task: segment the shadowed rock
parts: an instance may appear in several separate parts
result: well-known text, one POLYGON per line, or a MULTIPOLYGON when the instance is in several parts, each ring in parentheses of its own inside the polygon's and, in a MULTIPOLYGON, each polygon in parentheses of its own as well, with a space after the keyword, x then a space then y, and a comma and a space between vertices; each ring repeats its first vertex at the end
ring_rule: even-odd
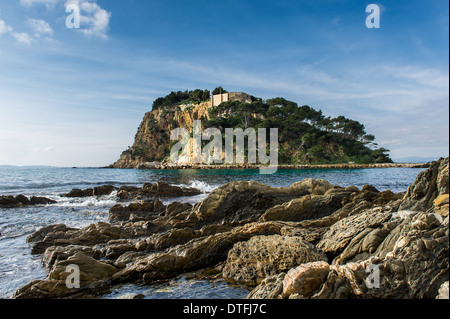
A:
POLYGON ((54 200, 52 200, 48 198, 43 197, 39 197, 33 196, 29 198, 23 195, 18 195, 16 196, 0 196, 0 208, 17 208, 29 206, 42 205, 46 205, 58 203, 54 200))

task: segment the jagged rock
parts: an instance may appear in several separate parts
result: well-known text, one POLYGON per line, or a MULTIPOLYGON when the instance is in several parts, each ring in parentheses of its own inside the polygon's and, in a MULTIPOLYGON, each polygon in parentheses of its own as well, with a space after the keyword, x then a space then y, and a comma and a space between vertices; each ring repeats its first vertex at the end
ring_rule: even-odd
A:
POLYGON ((272 223, 267 223, 263 224, 251 224, 236 228, 231 231, 217 234, 192 240, 185 244, 174 246, 161 253, 155 253, 143 258, 138 258, 131 266, 115 275, 117 280, 127 280, 131 279, 138 280, 139 278, 145 282, 150 282, 157 279, 166 278, 196 269, 211 267, 226 259, 228 252, 233 246, 237 242, 249 240, 251 237, 261 235, 270 235, 279 233, 280 226, 272 223))
POLYGON ((414 183, 409 188, 400 207, 400 210, 426 211, 433 207, 434 200, 440 195, 444 195, 449 193, 449 157, 432 163, 430 168, 420 173, 414 183))
POLYGON ((342 252, 347 245, 353 238, 368 228, 376 228, 384 222, 391 218, 392 215, 389 208, 376 207, 372 209, 366 210, 360 214, 347 217, 339 221, 330 227, 330 229, 326 232, 321 240, 318 244, 317 247, 325 252, 330 252, 337 255, 338 253, 342 252))
POLYGON ((448 280, 449 263, 448 226, 448 218, 441 223, 435 215, 422 213, 408 214, 390 233, 384 240, 375 253, 367 259, 359 262, 332 266, 331 271, 321 290, 312 298, 348 298, 352 297, 365 298, 425 299, 435 298, 442 282, 448 280), (378 267, 379 273, 379 287, 372 287, 366 284, 369 273, 367 270, 370 265, 378 267))
POLYGON ((289 187, 276 188, 254 182, 232 182, 218 188, 208 195, 208 197, 199 204, 194 207, 192 213, 189 218, 194 224, 198 221, 198 225, 203 226, 207 224, 219 223, 240 224, 257 221, 268 209, 284 202, 303 196, 313 194, 323 194, 334 186, 323 180, 306 179, 306 180, 296 183, 289 187))
POLYGON ((305 242, 300 237, 291 237, 276 235, 270 236, 260 236, 252 237, 249 241, 236 243, 228 254, 228 258, 223 271, 223 276, 229 280, 239 283, 243 283, 249 285, 255 285, 260 283, 265 277, 277 274, 288 270, 300 264, 320 260, 327 260, 324 254, 316 249, 312 244, 305 242))

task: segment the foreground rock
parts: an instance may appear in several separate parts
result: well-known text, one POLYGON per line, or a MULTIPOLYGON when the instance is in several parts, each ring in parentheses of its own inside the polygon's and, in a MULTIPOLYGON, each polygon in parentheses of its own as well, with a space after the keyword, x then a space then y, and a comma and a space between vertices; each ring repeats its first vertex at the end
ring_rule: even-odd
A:
MULTIPOLYGON (((300 298, 309 299, 370 298, 434 298, 445 295, 449 269, 448 172, 448 159, 441 159, 420 175, 406 194, 395 194, 389 191, 381 192, 371 186, 342 188, 321 180, 308 179, 284 188, 275 188, 253 182, 233 182, 218 188, 201 202, 193 205, 177 202, 164 206, 153 194, 172 194, 180 190, 162 184, 148 185, 141 189, 128 188, 121 191, 140 196, 147 191, 153 199, 113 207, 110 211, 110 223, 99 222, 82 229, 69 228, 64 225, 54 225, 41 229, 28 238, 35 254, 42 254, 44 263, 50 272, 47 279, 31 283, 16 292, 15 298, 77 298, 100 295, 113 285, 130 282, 144 284, 175 277, 188 272, 214 274, 232 282, 255 287, 248 298, 300 298), (66 266, 77 264, 82 275, 80 288, 72 289, 63 288, 69 273, 63 271, 66 266)), ((186 195, 191 191, 181 190, 186 195)))
POLYGON ((48 198, 42 197, 34 197, 36 196, 29 197, 22 195, 18 195, 16 196, 0 196, 0 208, 17 208, 29 206, 44 205, 54 204, 57 203, 57 202, 48 198))
POLYGON ((275 275, 288 270, 300 264, 316 261, 323 260, 327 261, 327 257, 320 251, 311 244, 303 241, 300 237, 293 237, 287 236, 274 235, 270 236, 257 236, 252 238, 248 241, 235 244, 228 254, 226 264, 223 270, 223 276, 232 282, 246 284, 251 286, 258 284, 264 279, 269 276, 275 275))

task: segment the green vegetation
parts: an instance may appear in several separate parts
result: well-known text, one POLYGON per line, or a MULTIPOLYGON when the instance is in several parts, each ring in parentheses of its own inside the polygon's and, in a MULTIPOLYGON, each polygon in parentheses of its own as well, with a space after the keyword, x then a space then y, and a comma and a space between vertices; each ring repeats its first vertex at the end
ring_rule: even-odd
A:
MULTIPOLYGON (((261 128, 277 128, 279 133, 279 164, 329 164, 352 163, 361 164, 384 163, 391 163, 387 149, 378 146, 375 142, 375 137, 365 131, 365 126, 357 121, 341 116, 333 118, 325 116, 321 110, 316 110, 306 105, 300 106, 296 103, 280 97, 266 100, 252 96, 252 103, 245 103, 238 101, 229 101, 209 109, 209 119, 202 118, 203 129, 215 127, 224 132, 225 128, 252 128, 256 129, 261 128)), ((198 90, 172 92, 168 95, 157 99, 153 105, 153 109, 162 109, 164 114, 174 111, 174 106, 182 104, 191 106, 210 99, 210 91, 197 89, 198 90)), ((149 124, 152 133, 161 133, 167 129, 174 129, 177 123, 172 118, 169 123, 169 127, 161 130, 155 118, 149 117, 149 124)), ((129 150, 134 157, 143 155, 141 149, 136 147, 129 150)), ((225 89, 218 87, 212 91, 212 94, 227 93, 225 89)), ((159 141, 168 145, 170 141, 159 141)), ((167 137, 171 134, 166 133, 161 136, 167 137)))
POLYGON ((210 90, 203 90, 197 89, 192 91, 176 91, 178 92, 173 91, 165 97, 161 97, 155 100, 153 104, 153 110, 180 105, 183 104, 197 104, 203 101, 210 100, 210 90))
POLYGON ((327 163, 332 164, 353 162, 359 164, 382 163, 388 163, 392 162, 388 154, 389 150, 377 147, 374 136, 365 133, 365 126, 357 121, 341 116, 335 118, 327 117, 320 110, 318 111, 308 106, 299 106, 294 102, 281 98, 276 98, 265 101, 252 97, 253 103, 242 103, 238 101, 231 101, 225 102, 218 106, 211 108, 210 112, 210 120, 203 123, 204 128, 215 127, 220 129, 231 128, 270 128, 278 128, 280 145, 279 160, 281 164, 301 164, 305 163, 318 164, 327 163))

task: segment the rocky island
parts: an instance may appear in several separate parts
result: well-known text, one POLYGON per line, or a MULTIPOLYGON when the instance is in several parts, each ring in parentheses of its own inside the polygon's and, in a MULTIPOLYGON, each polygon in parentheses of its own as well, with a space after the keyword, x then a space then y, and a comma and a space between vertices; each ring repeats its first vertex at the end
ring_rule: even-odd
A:
MULTIPOLYGON (((448 298, 449 261, 449 158, 431 163, 429 168, 421 173, 405 193, 381 192, 372 186, 342 188, 324 180, 306 179, 288 187, 276 188, 254 182, 232 182, 215 189, 202 201, 194 205, 176 202, 166 206, 156 198, 160 195, 169 196, 171 192, 185 192, 186 196, 197 194, 195 189, 184 190, 167 184, 148 184, 141 188, 123 189, 119 193, 126 198, 138 198, 133 203, 118 204, 111 208, 109 222, 99 222, 82 229, 69 228, 65 225, 52 225, 39 230, 27 239, 33 246, 33 253, 40 255, 48 271, 47 279, 34 281, 16 291, 14 298, 99 298, 117 284, 128 283, 150 284, 190 272, 201 278, 223 278, 232 283, 244 285, 253 289, 247 298, 262 299, 329 299, 352 298, 382 299, 389 298, 422 299, 448 298), (66 286, 67 268, 76 264, 80 270, 80 287, 71 289, 66 286)), ((82 192, 73 192, 70 196, 84 196, 82 192)))
POLYGON ((356 168, 383 167, 387 164, 407 167, 411 164, 393 164, 388 154, 389 150, 378 146, 373 135, 367 133, 363 124, 342 115, 334 118, 325 116, 321 110, 316 110, 306 105, 300 106, 296 103, 280 97, 266 100, 240 92, 228 92, 220 86, 211 93, 207 90, 180 91, 171 93, 154 101, 152 111, 146 113, 137 131, 133 145, 123 152, 118 161, 108 167, 115 168, 162 169, 173 168, 248 168, 256 165, 195 165, 188 159, 174 163, 170 161, 170 150, 176 141, 171 141, 171 131, 177 128, 187 129, 192 134, 194 121, 201 121, 203 131, 209 128, 217 128, 223 132, 226 128, 241 129, 278 129, 279 139, 278 160, 279 168, 301 168, 306 166, 314 168, 356 168))

